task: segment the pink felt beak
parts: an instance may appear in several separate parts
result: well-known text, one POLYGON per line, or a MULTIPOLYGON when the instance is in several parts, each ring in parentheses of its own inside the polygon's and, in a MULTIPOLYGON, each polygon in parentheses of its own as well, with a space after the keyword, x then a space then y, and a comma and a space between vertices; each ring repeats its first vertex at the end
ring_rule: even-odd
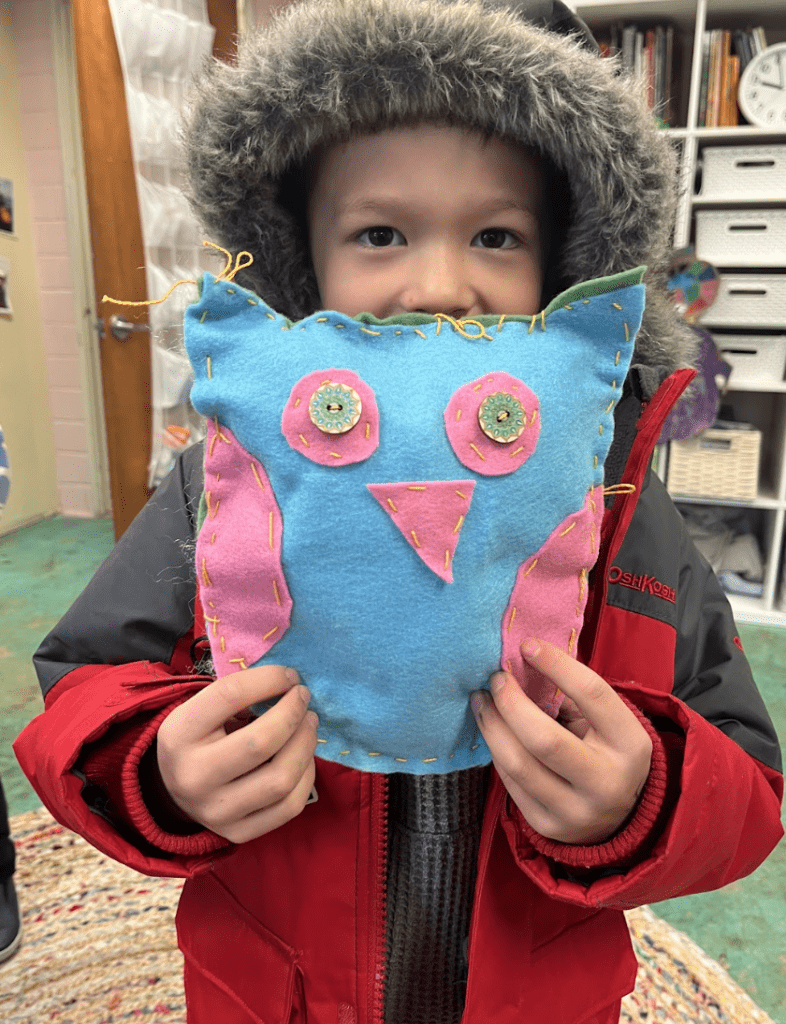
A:
POLYGON ((373 484, 367 484, 368 489, 399 530, 404 538, 428 568, 448 583, 453 583, 452 564, 457 544, 472 500, 475 484, 472 480, 450 481, 419 481, 373 484))

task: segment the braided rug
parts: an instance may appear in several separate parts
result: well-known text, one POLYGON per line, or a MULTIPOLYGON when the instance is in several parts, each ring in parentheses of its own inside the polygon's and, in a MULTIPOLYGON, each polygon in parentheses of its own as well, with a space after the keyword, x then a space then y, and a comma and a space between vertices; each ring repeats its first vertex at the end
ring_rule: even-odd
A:
MULTIPOLYGON (((0 1019, 5 1024, 41 1024, 52 1020, 60 1024, 185 1024, 185 1004, 181 980, 182 959, 175 942, 174 917, 181 881, 145 877, 101 855, 80 838, 58 825, 44 808, 14 817, 11 822, 17 853, 16 884, 23 913, 24 938, 18 954, 0 966, 0 1019)), ((636 990, 623 1001, 622 1024, 775 1024, 722 968, 688 938, 643 907, 626 914, 640 966, 636 990)))

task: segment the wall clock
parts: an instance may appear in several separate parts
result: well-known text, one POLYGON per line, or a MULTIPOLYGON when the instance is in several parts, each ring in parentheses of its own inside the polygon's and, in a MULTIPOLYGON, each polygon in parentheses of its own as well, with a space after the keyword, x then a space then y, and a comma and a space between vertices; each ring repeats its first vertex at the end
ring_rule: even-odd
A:
POLYGON ((786 41, 770 46, 752 58, 746 67, 741 77, 738 96, 740 109, 750 123, 758 127, 786 129, 786 41))

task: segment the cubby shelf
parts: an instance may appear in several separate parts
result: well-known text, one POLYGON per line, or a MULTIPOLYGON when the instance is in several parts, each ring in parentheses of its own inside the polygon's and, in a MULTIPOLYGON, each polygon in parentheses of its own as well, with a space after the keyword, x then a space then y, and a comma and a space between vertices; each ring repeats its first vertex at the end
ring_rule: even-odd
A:
MULTIPOLYGON (((747 125, 735 127, 698 127, 702 69, 702 44, 705 30, 763 25, 769 45, 786 40, 786 6, 779 0, 685 0, 576 0, 568 3, 600 37, 612 24, 621 22, 647 26, 666 23, 674 25, 677 44, 673 79, 678 126, 666 130, 679 153, 681 190, 674 234, 675 249, 695 242, 695 217, 696 211, 750 209, 786 210, 786 197, 771 195, 703 195, 697 188, 704 149, 708 147, 786 145, 786 122, 777 130, 765 130, 747 125)), ((751 422, 763 433, 758 495, 749 503, 673 495, 677 503, 749 507, 758 521, 757 535, 766 564, 762 598, 730 596, 737 620, 786 626, 786 545, 783 538, 786 521, 786 380, 735 384, 733 372, 723 399, 739 412, 739 418, 751 422)), ((786 275, 786 266, 737 270, 732 248, 727 261, 715 261, 722 273, 786 275)), ((712 315, 711 309, 701 325, 711 331, 733 327, 712 315)), ((786 334, 786 311, 766 326, 786 334)), ((733 325, 738 334, 755 333, 756 325, 733 325)))

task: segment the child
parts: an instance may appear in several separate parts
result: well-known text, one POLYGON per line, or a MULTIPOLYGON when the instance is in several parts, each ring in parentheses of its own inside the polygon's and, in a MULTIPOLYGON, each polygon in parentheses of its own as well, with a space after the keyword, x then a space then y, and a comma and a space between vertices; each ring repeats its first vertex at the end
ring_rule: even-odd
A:
POLYGON ((668 251, 675 173, 668 149, 628 82, 598 57, 561 4, 553 4, 551 29, 484 0, 318 0, 289 9, 243 51, 236 67, 215 67, 203 84, 186 132, 190 197, 205 226, 232 252, 249 251, 255 259, 234 278, 294 322, 322 309, 386 318, 416 313, 482 323, 477 317, 539 313, 564 287, 649 264, 647 303, 605 467, 608 502, 576 660, 538 638, 523 643, 524 657, 567 695, 555 722, 502 671, 471 702, 494 765, 427 775, 363 771, 318 757, 316 717, 294 667, 267 665, 217 678, 198 673, 206 633, 190 564, 202 485, 202 450, 187 452, 35 657, 48 707, 16 741, 19 760, 52 813, 104 851, 147 873, 187 877, 178 914, 190 1022, 308 1021, 312 1024, 543 1024, 618 1021, 622 996, 635 984, 635 964, 622 909, 720 886, 755 869, 780 838, 781 773, 777 739, 749 672, 727 602, 648 463, 664 417, 690 377, 686 334, 656 284, 668 251), (283 694, 277 704, 249 723, 248 706, 283 694))

